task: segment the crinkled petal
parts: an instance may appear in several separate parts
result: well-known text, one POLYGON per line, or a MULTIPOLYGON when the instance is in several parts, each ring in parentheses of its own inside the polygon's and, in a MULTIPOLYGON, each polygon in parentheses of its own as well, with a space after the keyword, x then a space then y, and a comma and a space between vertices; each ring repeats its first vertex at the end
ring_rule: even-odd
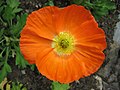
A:
MULTIPOLYGON (((59 56, 53 51, 49 52, 47 55, 43 55, 45 54, 40 52, 37 56, 36 63, 36 65, 37 67, 41 74, 42 74, 51 80, 59 81, 63 81, 62 82, 66 79, 67 75, 66 74, 67 72, 65 70, 65 66, 64 59, 59 56), (64 72, 64 76, 63 74, 64 72)), ((45 52, 47 52, 47 49, 44 49, 46 50, 42 50, 45 52)))
POLYGON ((103 52, 98 49, 92 48, 94 47, 89 47, 79 46, 78 48, 77 46, 75 53, 72 54, 76 57, 78 63, 81 65, 82 65, 82 69, 83 73, 82 72, 83 75, 81 76, 87 76, 97 71, 102 64, 105 58, 105 56, 103 52))
POLYGON ((85 46, 89 48, 90 47, 95 47, 92 49, 97 48, 101 50, 104 50, 105 49, 107 45, 106 46, 106 41, 105 37, 106 39, 104 31, 100 28, 98 27, 97 23, 93 20, 89 21, 88 21, 84 23, 81 25, 80 24, 79 30, 82 32, 78 33, 77 32, 75 33, 74 34, 76 40, 75 44, 77 45, 75 46, 80 45, 85 46))
POLYGON ((58 33, 63 31, 74 32, 75 29, 77 28, 83 23, 89 20, 93 19, 93 17, 89 11, 87 10, 82 6, 74 5, 70 5, 70 6, 60 9, 62 10, 58 13, 56 13, 55 18, 55 23, 57 28, 56 28, 58 33))
POLYGON ((83 73, 84 74, 82 70, 83 70, 82 63, 81 65, 77 62, 75 61, 77 61, 76 57, 72 56, 74 55, 68 56, 63 56, 61 57, 57 55, 54 51, 49 52, 47 55, 45 55, 43 54, 42 56, 45 56, 41 58, 41 55, 43 53, 39 53, 37 57, 36 62, 37 67, 41 74, 45 76, 51 80, 58 81, 61 83, 69 83, 75 81, 73 80, 77 80, 81 77, 83 77, 83 73))
POLYGON ((42 38, 33 33, 27 32, 22 32, 22 34, 20 40, 20 49, 24 57, 28 62, 32 64, 33 63, 35 63, 36 56, 37 52, 44 50, 46 48, 52 47, 51 46, 52 41, 48 39, 42 38))
POLYGON ((32 12, 28 17, 26 23, 26 24, 23 31, 22 31, 21 35, 23 35, 22 33, 26 32, 33 33, 34 33, 38 36, 52 40, 53 38, 56 34, 56 32, 54 26, 55 26, 54 23, 54 16, 59 10, 60 9, 54 6, 53 7, 49 6, 47 7, 45 7, 36 11, 32 12))
POLYGON ((51 47, 51 42, 54 36, 56 36, 56 31, 54 29, 54 23, 53 18, 55 13, 58 13, 56 12, 60 10, 56 7, 52 7, 48 6, 48 7, 43 8, 33 12, 29 15, 27 19, 26 24, 21 33, 20 44, 21 51, 23 54, 25 58, 25 59, 29 61, 29 63, 36 63, 34 62, 36 58, 36 54, 38 51, 42 51, 44 48, 51 47))

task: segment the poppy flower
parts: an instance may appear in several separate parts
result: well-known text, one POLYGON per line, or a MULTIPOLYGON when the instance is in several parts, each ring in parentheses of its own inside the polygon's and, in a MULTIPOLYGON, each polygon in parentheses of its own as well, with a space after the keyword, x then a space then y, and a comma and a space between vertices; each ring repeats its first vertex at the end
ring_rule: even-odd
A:
POLYGON ((21 33, 20 42, 20 48, 23 55, 28 62, 32 64, 36 64, 37 67, 40 73, 45 76, 49 79, 51 80, 58 81, 61 83, 69 83, 79 79, 83 77, 88 76, 93 73, 97 71, 102 64, 105 58, 103 51, 106 47, 106 42, 105 35, 104 31, 100 28, 99 28, 97 23, 91 13, 82 6, 72 5, 71 5, 64 8, 59 8, 55 6, 49 6, 45 7, 33 12, 29 15, 27 19, 26 24, 21 33))

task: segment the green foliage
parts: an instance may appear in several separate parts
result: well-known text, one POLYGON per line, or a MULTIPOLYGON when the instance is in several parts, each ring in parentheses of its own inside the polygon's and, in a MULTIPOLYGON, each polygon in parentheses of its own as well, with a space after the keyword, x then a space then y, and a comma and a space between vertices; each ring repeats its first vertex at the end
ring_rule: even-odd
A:
POLYGON ((69 84, 61 84, 58 82, 52 82, 52 90, 68 90, 70 88, 69 84))
POLYGON ((87 9, 91 10, 92 14, 94 15, 97 20, 98 20, 103 16, 107 15, 109 11, 110 11, 116 8, 115 3, 110 0, 72 0, 71 3, 72 3, 85 6, 87 9))
POLYGON ((0 73, 0 82, 2 82, 5 77, 6 76, 8 75, 6 74, 12 71, 10 65, 6 62, 5 62, 0 73))
POLYGON ((20 3, 19 1, 15 0, 6 0, 7 5, 5 5, 4 12, 3 16, 2 14, 3 19, 7 21, 8 22, 10 22, 14 17, 15 19, 15 14, 21 11, 23 9, 19 8, 18 7, 20 3))
POLYGON ((78 5, 82 3, 84 1, 82 0, 71 0, 71 3, 78 4, 78 5))
POLYGON ((12 88, 9 90, 27 90, 27 88, 22 86, 24 85, 19 82, 15 83, 16 82, 12 82, 12 88))
POLYGON ((46 2, 45 5, 46 6, 54 6, 54 4, 53 0, 48 0, 47 4, 46 2))
POLYGON ((21 68, 26 68, 27 65, 29 65, 27 61, 25 60, 24 59, 24 58, 21 53, 20 50, 20 48, 16 46, 15 45, 16 55, 16 65, 17 65, 21 68))
POLYGON ((27 88, 23 86, 23 84, 17 81, 17 82, 8 81, 6 77, 0 84, 0 90, 27 90, 27 88))
POLYGON ((32 64, 31 66, 30 64, 30 68, 33 72, 35 69, 35 64, 32 64))
POLYGON ((22 13, 21 18, 18 14, 16 18, 17 18, 17 22, 14 26, 13 24, 10 29, 11 29, 11 33, 17 37, 19 37, 20 33, 22 29, 25 24, 26 18, 28 16, 25 12, 25 14, 23 14, 22 13))
POLYGON ((26 22, 27 13, 23 14, 20 11, 23 9, 19 8, 20 2, 16 0, 0 0, 0 84, 2 80, 6 77, 9 72, 13 72, 12 71, 11 67, 8 62, 11 59, 16 59, 16 66, 17 64, 20 68, 24 68, 28 65, 29 65, 27 61, 25 60, 24 59, 20 51, 19 45, 19 41, 20 33, 26 22))
POLYGON ((7 62, 9 53, 9 47, 6 47, 4 50, 6 49, 6 53, 4 58, 3 59, 5 61, 2 61, 2 55, 3 51, 1 53, 1 57, 0 62, 2 62, 1 66, 0 67, 2 67, 1 71, 0 72, 0 84, 7 75, 7 73, 11 72, 12 71, 10 66, 7 62))
POLYGON ((100 0, 102 1, 97 1, 93 3, 94 7, 93 5, 93 15, 98 19, 102 16, 107 15, 109 10, 112 10, 116 8, 115 5, 115 3, 114 3, 109 0, 100 0))

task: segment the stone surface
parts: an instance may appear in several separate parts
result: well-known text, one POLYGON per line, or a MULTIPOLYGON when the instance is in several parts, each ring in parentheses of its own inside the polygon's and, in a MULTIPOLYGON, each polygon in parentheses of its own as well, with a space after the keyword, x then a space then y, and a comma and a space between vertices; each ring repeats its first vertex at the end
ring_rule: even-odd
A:
MULTIPOLYGON (((101 90, 120 90, 120 21, 118 21, 115 27, 115 32, 113 37, 114 43, 112 43, 110 44, 110 48, 109 52, 107 52, 106 58, 108 61, 97 73, 102 79, 103 89, 101 90)), ((120 18, 120 13, 119 15, 119 20, 120 18)))
MULTIPOLYGON (((114 35, 113 38, 113 40, 119 44, 120 46, 120 21, 118 22, 117 22, 114 35)), ((120 13, 118 16, 118 19, 120 19, 120 13)))
POLYGON ((103 90, 120 90, 120 80, 119 82, 120 78, 119 80, 120 72, 120 57, 119 56, 120 54, 118 53, 120 49, 119 45, 114 43, 115 44, 111 45, 111 49, 109 54, 108 54, 107 58, 109 58, 109 62, 96 73, 102 78, 103 90))

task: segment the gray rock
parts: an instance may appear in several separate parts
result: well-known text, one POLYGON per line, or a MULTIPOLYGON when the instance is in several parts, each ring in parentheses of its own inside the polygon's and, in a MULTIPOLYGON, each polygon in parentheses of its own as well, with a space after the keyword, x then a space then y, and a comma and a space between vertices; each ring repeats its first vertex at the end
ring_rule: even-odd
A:
POLYGON ((109 77, 108 81, 109 83, 113 82, 117 82, 117 76, 114 74, 113 74, 109 77))
POLYGON ((103 81, 103 90, 111 90, 109 84, 103 81))
POLYGON ((120 76, 120 59, 119 57, 116 67, 115 65, 116 73, 116 74, 120 76))
POLYGON ((98 71, 98 75, 99 75, 104 78, 108 78, 110 75, 110 73, 112 69, 108 67, 112 66, 110 64, 108 65, 103 68, 102 68, 98 71))
POLYGON ((115 65, 118 61, 118 53, 120 48, 118 44, 115 43, 111 45, 111 51, 110 49, 108 56, 107 54, 106 59, 109 59, 109 62, 104 66, 106 67, 102 67, 98 72, 98 75, 103 76, 101 77, 106 78, 110 77, 111 73, 116 70, 113 69, 115 69, 115 65))
MULTIPOLYGON (((113 40, 119 44, 120 46, 120 21, 118 23, 117 21, 115 32, 113 38, 113 40)), ((118 17, 119 17, 120 20, 120 18, 120 13, 118 17)))
POLYGON ((120 90, 119 85, 119 83, 117 82, 115 82, 110 85, 112 90, 120 90))
POLYGON ((103 82, 103 90, 120 90, 119 87, 119 83, 117 82, 112 83, 108 83, 104 81, 103 82))

